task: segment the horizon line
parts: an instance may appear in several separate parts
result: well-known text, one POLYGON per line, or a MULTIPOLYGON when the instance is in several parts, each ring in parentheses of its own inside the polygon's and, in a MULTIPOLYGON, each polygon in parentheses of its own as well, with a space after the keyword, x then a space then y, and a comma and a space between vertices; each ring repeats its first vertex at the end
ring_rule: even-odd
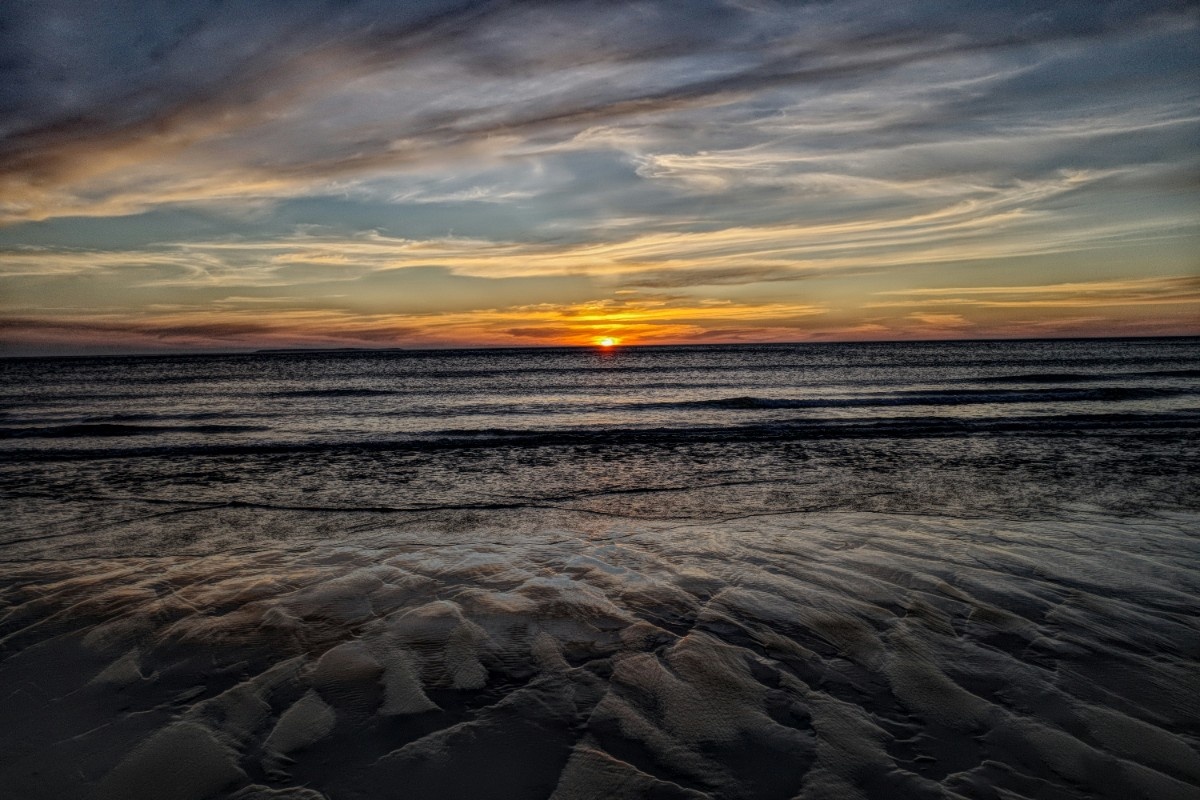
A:
POLYGON ((0 361, 106 358, 153 358, 255 356, 302 354, 372 354, 401 352, 424 353, 523 350, 572 350, 614 352, 619 350, 721 347, 781 347, 847 345, 1007 343, 1033 342, 1106 341, 1200 339, 1200 333, 1180 334, 1013 337, 992 337, 949 339, 942 338, 920 339, 864 339, 751 342, 681 343, 643 343, 619 344, 605 348, 595 344, 579 345, 494 345, 419 347, 397 345, 378 347, 304 347, 260 348, 234 350, 136 351, 102 353, 75 353, 8 355, 0 354, 0 361))

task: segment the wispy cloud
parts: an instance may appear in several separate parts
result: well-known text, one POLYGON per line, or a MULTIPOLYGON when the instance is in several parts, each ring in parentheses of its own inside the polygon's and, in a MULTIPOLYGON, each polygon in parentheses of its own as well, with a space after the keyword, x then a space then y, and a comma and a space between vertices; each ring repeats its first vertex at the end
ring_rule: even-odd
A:
POLYGON ((0 311, 30 335, 159 338, 192 346, 271 340, 321 341, 320 324, 338 341, 562 341, 590 334, 532 309, 641 298, 629 335, 649 340, 1004 334, 1044 326, 1058 313, 1067 331, 1127 330, 1138 307, 1170 307, 1172 330, 1194 330, 1181 309, 1195 294, 1184 282, 1199 271, 1200 177, 1197 59, 1200 7, 1170 0, 1112 4, 999 2, 951 11, 935 0, 818 2, 441 0, 274 0, 219 3, 47 0, 0 7, 0 311), (658 291, 682 298, 660 316, 644 298, 658 291), (987 269, 996 292, 977 289, 976 269, 987 269), (1097 265, 1115 288, 1102 288, 1086 266, 1097 265))
MULTIPOLYGON (((1004 51, 1195 25, 1196 11, 1168 3, 1144 3, 1101 18, 1080 2, 1034 13, 1002 4, 948 21, 919 1, 889 9, 871 2, 756 10, 716 2, 607 4, 589 2, 541 3, 344 4, 332 15, 322 2, 301 2, 258 10, 160 5, 137 13, 152 34, 130 42, 115 28, 130 10, 115 2, 110 8, 12 11, 5 27, 11 56, 4 99, 13 119, 0 143, 0 206, 13 219, 86 214, 123 214, 160 203, 287 197, 383 170, 425 168, 431 161, 497 155, 550 132, 557 141, 597 125, 723 106, 772 91, 800 91, 812 85, 840 96, 911 66, 970 63, 973 72, 1004 51), (68 62, 82 71, 72 84, 54 81, 68 62), (104 68, 85 72, 88 56, 104 68)), ((927 119, 982 93, 980 86, 961 87, 925 109, 927 119)), ((877 131, 881 124, 877 99, 850 113, 877 131)), ((961 82, 944 76, 932 85, 961 82)))
POLYGON ((1174 276, 1170 277, 1019 286, 957 287, 928 288, 878 293, 882 295, 899 295, 905 299, 872 303, 868 307, 952 306, 979 306, 991 308, 1093 308, 1110 306, 1189 305, 1200 303, 1200 276, 1174 276))

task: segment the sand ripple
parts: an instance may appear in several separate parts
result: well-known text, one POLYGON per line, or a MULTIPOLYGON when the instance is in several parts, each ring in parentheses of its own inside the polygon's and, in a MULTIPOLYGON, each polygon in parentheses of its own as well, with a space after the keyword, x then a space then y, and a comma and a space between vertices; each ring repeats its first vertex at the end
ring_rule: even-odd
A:
POLYGON ((1200 589, 1200 547, 1194 515, 1037 522, 866 514, 808 514, 593 534, 563 530, 484 544, 420 542, 408 531, 349 546, 318 545, 188 557, 99 558, 21 563, 0 582, 1 785, 19 797, 309 799, 322 797, 783 798, 873 797, 1200 798, 1200 626, 1194 613, 1200 589))

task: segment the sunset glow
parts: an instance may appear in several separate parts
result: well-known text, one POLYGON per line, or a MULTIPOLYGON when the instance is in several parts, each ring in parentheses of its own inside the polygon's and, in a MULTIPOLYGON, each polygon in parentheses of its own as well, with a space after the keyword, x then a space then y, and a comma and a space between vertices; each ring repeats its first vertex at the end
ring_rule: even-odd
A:
POLYGON ((458 5, 343 3, 336 14, 311 0, 254 12, 195 4, 87 4, 64 14, 0 10, 6 112, 0 136, 0 321, 6 354, 253 349, 263 347, 450 347, 595 344, 614 323, 629 344, 1183 334, 1200 332, 1200 197, 1195 188, 1200 120, 1195 111, 1200 12, 1194 4, 1143 2, 1097 11, 1092 3, 996 4, 951 15, 924 1, 811 4, 697 2, 682 8, 663 2, 458 5))
POLYGON ((5 501, 0 578, 0 798, 239 800, 669 798, 699 800, 958 798, 1197 798, 1196 609, 1200 556, 1200 0, 0 0, 0 495, 5 501))

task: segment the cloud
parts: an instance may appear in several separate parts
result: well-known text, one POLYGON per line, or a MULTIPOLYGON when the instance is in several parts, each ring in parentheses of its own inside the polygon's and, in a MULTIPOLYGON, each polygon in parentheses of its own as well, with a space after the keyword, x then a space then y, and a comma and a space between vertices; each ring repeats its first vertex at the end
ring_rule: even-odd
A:
POLYGON ((231 302, 202 306, 115 312, 74 310, 68 315, 15 315, 0 319, 0 327, 10 348, 46 346, 59 342, 118 345, 126 349, 199 348, 250 349, 277 346, 448 346, 509 345, 532 341, 553 345, 589 344, 602 335, 618 336, 624 343, 679 342, 699 338, 738 340, 746 329, 756 329, 761 337, 784 340, 801 335, 811 319, 822 316, 826 309, 812 304, 699 300, 683 296, 638 294, 596 298, 581 302, 490 307, 486 304, 460 310, 428 310, 401 314, 350 309, 282 307, 265 309, 255 303, 231 302))
POLYGON ((1056 314, 1083 331, 1130 324, 1136 309, 1163 308, 1179 330, 1196 290, 1185 282, 1200 238, 1195 73, 1200 9, 1193 3, 999 2, 952 10, 939 0, 738 3, 721 0, 473 0, 233 0, 216 4, 121 0, 45 0, 0 7, 0 312, 32 322, 21 331, 179 343, 414 342, 425 344, 581 340, 603 325, 621 325, 632 340, 659 341, 908 336, 958 326, 976 333, 1034 330, 1056 314))
POLYGON ((1127 307, 1153 305, 1191 305, 1200 302, 1200 276, 1171 276, 1161 277, 1018 286, 948 287, 913 289, 877 293, 881 295, 898 295, 906 299, 871 303, 871 308, 922 306, 976 306, 988 308, 1094 308, 1118 306, 1127 307))
POLYGON ((276 327, 268 323, 246 320, 213 320, 188 323, 178 323, 96 317, 79 319, 65 318, 11 317, 0 320, 0 329, 10 345, 29 339, 66 337, 70 341, 88 341, 146 345, 154 347, 167 343, 176 346, 210 346, 219 344, 238 343, 246 339, 263 338, 277 331, 276 327))
POLYGON ((737 104, 773 91, 801 91, 808 85, 841 94, 904 69, 1055 43, 1194 25, 1196 11, 1170 3, 1142 3, 1098 16, 1087 3, 1064 3, 1035 14, 1014 3, 946 18, 937 3, 849 3, 754 9, 717 2, 561 3, 510 2, 326 3, 300 0, 293 3, 234 3, 209 8, 162 2, 9 5, 0 18, 8 60, 0 71, 1 103, 11 120, 0 138, 0 210, 10 221, 58 216, 127 214, 159 204, 249 201, 337 191, 337 184, 382 171, 421 170, 450 159, 501 157, 546 135, 561 143, 588 129, 737 104), (137 15, 139 36, 131 36, 127 20, 137 15))
POLYGON ((916 312, 908 315, 909 319, 915 320, 923 325, 938 329, 956 329, 964 327, 970 324, 966 318, 959 314, 928 312, 916 312))
POLYGON ((507 329, 503 332, 510 336, 519 338, 539 340, 563 340, 575 335, 576 331, 568 327, 558 326, 540 326, 536 327, 520 327, 507 329))
POLYGON ((351 260, 389 266, 420 263, 436 264, 465 275, 496 276, 567 274, 631 276, 631 285, 681 285, 690 281, 723 283, 781 279, 812 270, 858 271, 908 265, 1015 257, 1113 247, 1135 237, 1175 232, 1196 223, 1184 213, 1161 216, 1157 219, 1077 220, 1070 226, 1037 208, 1079 190, 1106 176, 1067 172, 1037 181, 1019 181, 970 196, 893 209, 831 222, 801 220, 784 224, 739 225, 698 230, 647 231, 605 241, 559 242, 503 242, 459 237, 417 241, 372 234, 352 239, 303 237, 193 247, 198 252, 250 250, 292 263, 316 263, 351 260))

